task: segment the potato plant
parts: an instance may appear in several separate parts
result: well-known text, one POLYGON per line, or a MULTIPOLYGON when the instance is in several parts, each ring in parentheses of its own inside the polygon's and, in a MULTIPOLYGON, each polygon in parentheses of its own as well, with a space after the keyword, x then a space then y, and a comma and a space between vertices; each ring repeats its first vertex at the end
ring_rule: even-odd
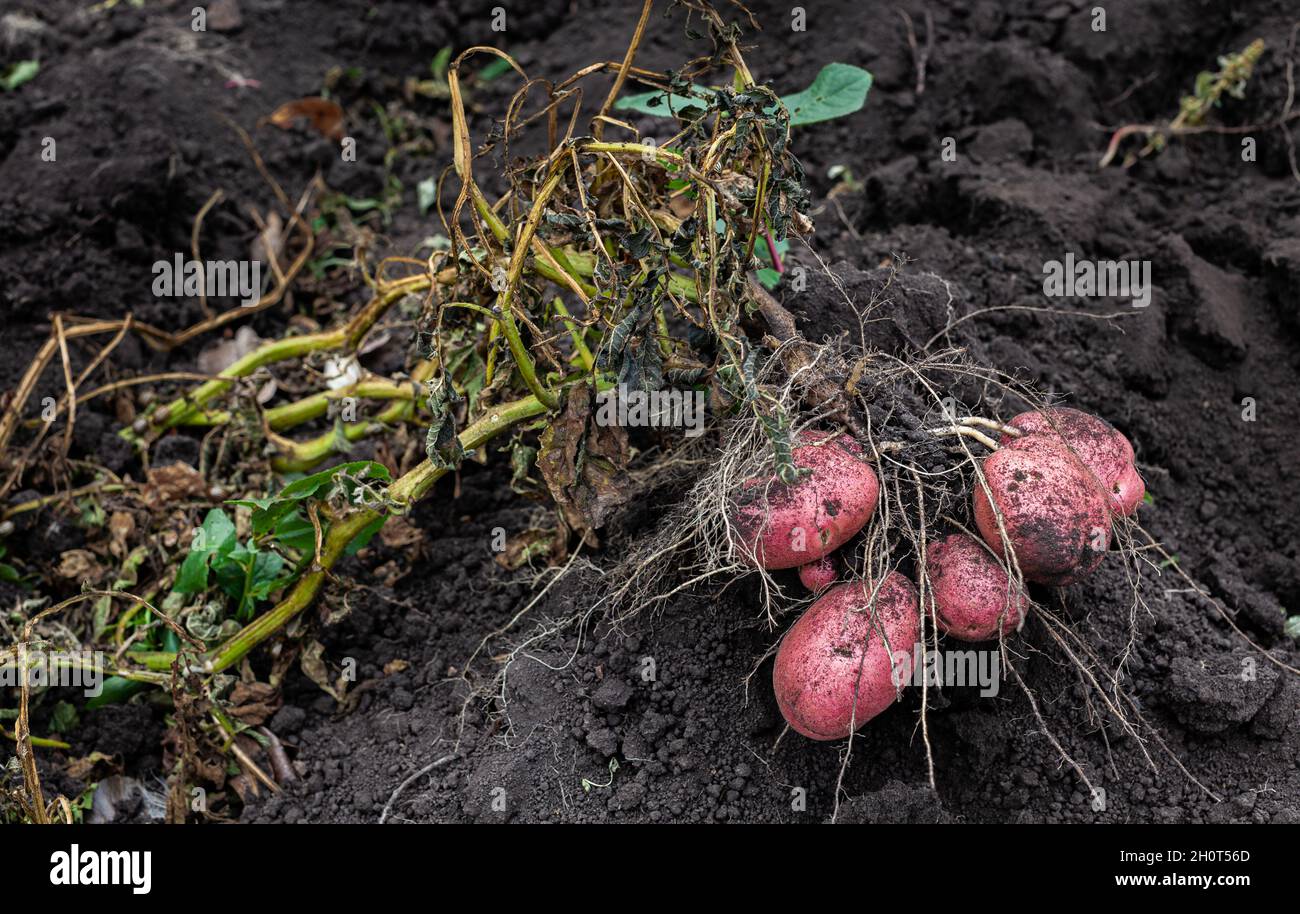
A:
MULTIPOLYGON (((613 618, 660 604, 688 587, 755 574, 773 624, 795 604, 782 589, 796 577, 816 596, 775 647, 772 693, 791 730, 815 740, 843 740, 899 700, 912 678, 915 650, 937 651, 941 635, 961 641, 1005 641, 1035 616, 1030 584, 1056 588, 1079 581, 1101 564, 1115 540, 1122 561, 1134 560, 1125 532, 1144 491, 1130 442, 1102 419, 1060 407, 956 350, 879 352, 863 344, 809 342, 759 273, 765 262, 779 277, 782 254, 811 235, 810 200, 791 129, 855 111, 865 102, 870 74, 831 63, 805 91, 783 97, 755 80, 739 47, 739 32, 704 0, 684 2, 712 40, 713 53, 666 75, 635 66, 639 28, 622 62, 596 63, 556 83, 532 77, 502 50, 476 46, 444 62, 454 161, 434 182, 429 201, 446 242, 424 259, 397 257, 361 266, 371 299, 335 327, 290 334, 254 347, 213 377, 168 400, 150 402, 121 435, 143 454, 173 429, 206 429, 265 466, 204 493, 214 505, 154 588, 134 596, 134 576, 110 592, 82 595, 49 611, 92 598, 119 650, 107 701, 164 686, 180 709, 205 700, 202 723, 221 744, 237 730, 223 710, 219 686, 257 649, 282 634, 329 586, 340 564, 471 460, 508 459, 513 486, 545 497, 561 519, 559 554, 573 541, 596 548, 602 528, 628 498, 633 460, 629 429, 597 422, 598 397, 611 391, 691 390, 707 398, 712 426, 702 445, 659 436, 661 465, 694 448, 708 448, 708 465, 656 536, 615 570, 603 609, 613 618), (486 138, 472 135, 462 73, 482 56, 499 62, 520 86, 486 138), (404 309, 418 327, 405 372, 395 377, 368 376, 355 361, 390 311, 404 309), (335 462, 363 437, 399 441, 410 426, 421 429, 422 458, 400 474, 380 460, 335 462), (327 386, 263 405, 260 369, 294 364, 327 386), (991 397, 954 412, 952 390, 970 381, 1030 407, 1004 424, 991 397), (670 115, 670 137, 655 142, 619 116, 626 111, 670 115), (613 75, 613 86, 593 111, 580 91, 587 76, 613 75), (513 159, 510 144, 526 131, 545 134, 544 154, 513 159), (302 439, 294 431, 323 419, 330 430, 302 439), (369 404, 367 419, 343 414, 356 403, 369 404), (228 611, 206 612, 219 594, 228 611), (630 84, 648 91, 619 100, 630 84)), ((50 497, 36 496, 10 510, 10 527, 50 497)), ((1042 625, 1064 645, 1070 636, 1046 613, 1042 625)), ((7 443, 19 420, 6 413, 0 444, 7 443)), ((1108 704, 1131 733, 1136 716, 1108 704)))

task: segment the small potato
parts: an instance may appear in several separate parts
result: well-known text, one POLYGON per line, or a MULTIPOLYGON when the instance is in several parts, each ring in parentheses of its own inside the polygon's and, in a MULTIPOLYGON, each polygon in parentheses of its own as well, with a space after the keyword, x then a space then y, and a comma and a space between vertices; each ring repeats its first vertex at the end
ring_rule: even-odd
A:
POLYGON ((1108 494, 1115 512, 1124 516, 1131 515, 1142 501, 1145 491, 1144 482, 1136 467, 1133 447, 1124 435, 1103 419, 1076 409, 1061 407, 1048 410, 1022 413, 1007 424, 1022 430, 1023 434, 1018 438, 1004 433, 1001 444, 1014 446, 1032 436, 1046 435, 1063 439, 1083 464, 1095 474, 1101 486, 1108 494))
POLYGON ((850 436, 809 436, 807 443, 793 449, 795 466, 812 471, 789 486, 776 479, 753 479, 746 481, 733 506, 732 519, 741 541, 741 553, 753 565, 771 570, 795 568, 820 558, 842 545, 862 529, 875 509, 879 495, 879 483, 873 470, 861 458, 861 447, 850 436))
POLYGON ((837 580, 838 572, 832 555, 828 555, 809 563, 800 566, 798 572, 801 583, 810 591, 815 594, 819 594, 833 584, 837 580))
POLYGON ((964 533, 956 533, 943 538, 928 548, 926 566, 934 599, 936 620, 941 630, 961 641, 986 641, 1018 630, 1030 606, 1028 595, 1011 583, 1005 569, 979 541, 964 533))
POLYGON ((773 671, 774 692, 781 713, 794 730, 814 740, 839 740, 889 707, 912 675, 920 632, 917 591, 911 582, 896 572, 890 572, 879 586, 872 609, 873 584, 858 579, 835 586, 813 604, 787 632, 778 650, 773 671))
MULTIPOLYGON (((1111 519, 1107 499, 1091 472, 1053 436, 1031 436, 984 459, 982 467, 1022 573, 1026 580, 1058 586, 1074 583, 1099 565, 1110 543, 1111 519)), ((982 486, 975 486, 974 515, 980 534, 999 556, 1005 555, 996 516, 982 486)))

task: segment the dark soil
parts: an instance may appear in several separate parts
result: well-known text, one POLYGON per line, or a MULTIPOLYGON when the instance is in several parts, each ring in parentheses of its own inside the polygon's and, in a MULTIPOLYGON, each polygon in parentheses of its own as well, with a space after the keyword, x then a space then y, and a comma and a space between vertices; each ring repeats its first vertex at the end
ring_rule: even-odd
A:
MULTIPOLYGON (((956 317, 991 308, 948 333, 947 341, 1109 420, 1132 440, 1152 499, 1139 518, 1254 640, 1294 667, 1300 656, 1281 623, 1300 606, 1300 480, 1294 470, 1300 420, 1300 196, 1278 128, 1256 131, 1258 161, 1242 161, 1240 134, 1190 136, 1130 170, 1096 168, 1110 126, 1171 116, 1197 71, 1261 36, 1270 44, 1244 99, 1215 114, 1229 125, 1269 121, 1285 101, 1284 50, 1295 13, 1284 0, 1130 0, 1108 4, 1107 32, 1092 32, 1090 6, 1047 0, 933 3, 934 46, 922 95, 894 3, 809 3, 807 33, 789 32, 789 7, 755 4, 762 31, 748 57, 759 78, 784 91, 800 88, 829 60, 863 65, 877 79, 864 112, 799 131, 793 140, 818 200, 813 248, 838 281, 796 244, 789 258, 807 270, 807 291, 783 294, 810 339, 860 332, 846 297, 862 303, 881 290, 889 301, 867 342, 888 348, 923 345, 956 317), (1126 300, 1044 299, 1042 265, 1071 253, 1081 259, 1151 260, 1154 286, 1150 308, 1130 309, 1126 300), (829 195, 831 165, 844 165, 864 189, 829 195), (1057 315, 1054 307, 1125 315, 1112 321, 1057 315), (941 158, 944 137, 955 139, 956 161, 941 158), (1244 399, 1254 398, 1255 421, 1243 421, 1244 399)), ((673 492, 644 493, 614 524, 606 543, 519 616, 548 580, 507 574, 492 561, 491 531, 526 529, 536 506, 510 494, 500 470, 470 466, 413 515, 424 536, 408 572, 386 585, 353 589, 344 621, 317 629, 332 667, 355 658, 359 682, 347 711, 294 670, 269 728, 287 743, 304 777, 283 794, 244 810, 247 821, 376 821, 387 806, 389 821, 820 821, 832 815, 844 746, 782 734, 766 661, 745 681, 778 636, 761 616, 753 582, 683 596, 619 629, 567 625, 607 588, 600 573, 654 526, 673 492)), ((48 313, 125 314, 174 330, 199 318, 199 303, 152 298, 150 263, 188 248, 193 217, 216 187, 227 196, 208 218, 204 254, 241 257, 256 233, 246 205, 266 210, 274 198, 219 112, 251 130, 268 168, 293 197, 319 167, 329 185, 359 198, 382 192, 384 139, 367 99, 393 100, 441 47, 503 42, 533 75, 561 77, 592 61, 622 58, 638 3, 530 3, 496 36, 484 11, 461 15, 452 3, 240 1, 243 24, 233 32, 190 33, 188 6, 86 15, 83 2, 15 2, 0 20, 0 60, 40 57, 39 78, 0 99, 0 302, 13 355, 0 368, 9 390, 49 331, 48 313), (283 101, 316 93, 331 66, 363 69, 341 92, 363 161, 344 165, 327 142, 254 124, 283 101), (58 138, 58 164, 40 162, 45 136, 58 138), (234 74, 260 81, 260 88, 225 88, 234 74)), ((928 716, 938 793, 929 790, 915 689, 854 738, 839 811, 840 821, 1300 822, 1300 679, 1255 653, 1210 604, 1167 570, 1142 613, 1127 689, 1170 750, 1222 803, 1191 782, 1152 742, 1153 772, 1135 741, 1090 714, 1081 682, 1032 619, 1012 647, 1049 729, 1107 797, 1102 811, 1042 731, 1022 690, 1007 681, 996 699, 948 689, 928 716)), ((143 704, 84 713, 67 758, 103 750, 144 781, 161 775, 163 710, 143 704)), ((1131 594, 1119 564, 1109 559, 1093 577, 1049 600, 1106 661, 1127 643, 1131 594)), ((375 244, 378 253, 408 253, 432 229, 415 208, 415 184, 450 161, 445 104, 419 100, 434 146, 393 166, 406 196, 375 244)), ((654 16, 637 64, 665 69, 701 52, 661 8, 654 16)), ((165 356, 128 341, 106 375, 192 368, 200 343, 165 356)), ((42 516, 19 552, 37 567, 77 544, 77 530, 42 516)), ((342 568, 343 577, 369 583, 406 558, 379 544, 342 568)), ((318 303, 302 294, 252 321, 268 337, 318 303)), ((92 411, 77 447, 102 459, 117 417, 92 411)), ((514 89, 505 78, 479 90, 483 110, 496 110, 514 89)), ((52 786, 76 793, 59 775, 63 753, 42 756, 52 786)), ((49 370, 36 396, 57 395, 62 380, 49 370)), ((924 5, 903 3, 923 33, 924 5)))

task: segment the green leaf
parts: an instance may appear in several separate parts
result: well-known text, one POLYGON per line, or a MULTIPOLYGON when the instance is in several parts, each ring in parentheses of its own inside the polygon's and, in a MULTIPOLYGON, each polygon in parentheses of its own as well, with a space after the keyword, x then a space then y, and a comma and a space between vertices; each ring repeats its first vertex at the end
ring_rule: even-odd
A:
POLYGON ((490 82, 503 75, 512 69, 509 63, 504 59, 496 56, 492 61, 487 64, 483 68, 476 76, 480 82, 490 82))
MULTIPOLYGON (((655 90, 649 92, 622 97, 615 104, 615 110, 629 110, 641 113, 665 117, 679 115, 690 109, 705 110, 707 106, 706 101, 696 97, 670 93, 655 90)), ((692 86, 692 92, 707 96, 713 94, 716 90, 700 86, 692 86)))
POLYGON ((218 508, 212 508, 207 515, 191 549, 196 549, 220 553, 229 551, 236 543, 236 529, 234 524, 224 511, 218 508))
POLYGON ((425 215, 436 204, 436 181, 434 177, 429 177, 418 182, 417 187, 417 205, 421 215, 425 215))
MULTIPOLYGON (((856 112, 863 107, 873 81, 871 73, 856 66, 840 63, 831 63, 823 67, 809 87, 801 91, 782 97, 781 101, 790 112, 790 126, 801 126, 842 117, 856 112)), ((707 97, 717 91, 707 87, 692 85, 692 95, 668 94, 658 90, 622 98, 614 105, 617 110, 630 110, 651 115, 670 116, 691 109, 705 109, 707 97)))
MULTIPOLYGON (((756 253, 760 261, 770 265, 756 270, 756 275, 762 285, 770 290, 775 289, 779 284, 783 274, 777 272, 772 265, 772 259, 765 242, 756 245, 756 253)), ((775 246, 779 257, 786 254, 789 248, 789 242, 786 238, 775 241, 775 246)))
POLYGON ((52 709, 50 721, 50 728, 55 732, 63 734, 72 732, 78 724, 78 715, 75 707, 67 701, 59 701, 52 709))
POLYGON ((265 599, 282 583, 281 574, 284 567, 284 559, 279 554, 246 546, 239 546, 215 569, 218 583, 222 590, 236 602, 235 617, 243 621, 251 618, 257 601, 265 599))
POLYGON ((362 460, 344 463, 295 480, 287 485, 276 495, 268 498, 232 500, 227 504, 247 507, 252 511, 251 525, 254 535, 262 536, 274 530, 284 518, 296 510, 300 503, 319 495, 322 490, 334 485, 339 475, 389 482, 391 478, 389 471, 380 463, 362 460))
POLYGON ((1284 634, 1294 639, 1300 639, 1300 615, 1293 615, 1287 619, 1284 625, 1284 634))
POLYGON ((275 540, 287 548, 293 549, 304 554, 314 550, 315 532, 313 527, 300 510, 296 509, 287 515, 276 525, 273 535, 275 540))
POLYGON ((103 681, 100 694, 89 699, 86 704, 87 709, 96 709, 108 705, 125 702, 134 695, 148 688, 147 683, 118 676, 111 676, 103 681))
POLYGON ((790 112, 790 126, 801 126, 842 117, 856 112, 864 106, 873 78, 868 71, 852 65, 840 63, 831 63, 822 68, 810 86, 802 91, 782 98, 782 102, 790 112))
POLYGON ((13 91, 36 76, 41 66, 37 60, 23 60, 14 63, 0 71, 0 88, 9 91, 13 91))
POLYGON ((183 562, 172 589, 181 594, 200 593, 207 589, 209 572, 213 558, 229 554, 237 545, 235 526, 222 509, 216 508, 210 510, 194 538, 190 551, 183 562))
POLYGON ((445 81, 449 65, 452 55, 452 48, 448 46, 440 49, 431 61, 430 66, 430 74, 439 80, 445 81))

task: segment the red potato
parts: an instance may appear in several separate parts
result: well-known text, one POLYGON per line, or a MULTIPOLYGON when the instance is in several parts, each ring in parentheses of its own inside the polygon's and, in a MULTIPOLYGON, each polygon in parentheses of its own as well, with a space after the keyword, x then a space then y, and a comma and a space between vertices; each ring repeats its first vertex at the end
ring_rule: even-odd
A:
POLYGON ((910 581, 894 571, 887 575, 876 593, 874 612, 870 607, 873 585, 863 580, 838 584, 817 600, 787 632, 778 650, 773 671, 774 692, 782 715, 794 730, 813 740, 842 739, 893 704, 900 689, 912 676, 920 630, 917 591, 910 581))
POLYGON ((961 641, 986 641, 1018 630, 1030 606, 1028 595, 1011 583, 1005 569, 981 543, 965 533, 948 535, 932 545, 927 552, 926 566, 934 599, 936 620, 941 630, 961 641))
POLYGON ((798 572, 801 583, 810 591, 815 594, 819 594, 836 582, 838 572, 832 555, 827 555, 807 564, 800 566, 798 572))
POLYGON ((794 568, 823 557, 846 542, 864 527, 875 508, 879 497, 879 483, 873 470, 860 458, 862 449, 848 436, 819 435, 793 450, 795 466, 812 471, 789 486, 778 480, 747 480, 733 509, 733 523, 740 536, 742 554, 753 565, 771 570, 794 568))
POLYGON ((1132 445, 1124 435, 1103 419, 1072 408, 1061 407, 1048 410, 1022 413, 1007 423, 1023 432, 1019 438, 1004 433, 1000 441, 1004 445, 1015 446, 1033 436, 1046 435, 1063 439, 1080 459, 1095 475, 1108 494, 1115 512, 1124 516, 1131 515, 1142 501, 1145 491, 1144 482, 1135 465, 1132 445))
MULTIPOLYGON (((1058 586, 1074 583, 1099 565, 1110 542, 1111 520, 1107 496, 1097 485, 1093 474, 1055 438, 1041 435, 1031 436, 984 459, 982 468, 1003 520, 1023 576, 1029 581, 1058 586)), ((980 534, 999 556, 1005 555, 997 520, 983 486, 975 486, 974 515, 980 534)))

